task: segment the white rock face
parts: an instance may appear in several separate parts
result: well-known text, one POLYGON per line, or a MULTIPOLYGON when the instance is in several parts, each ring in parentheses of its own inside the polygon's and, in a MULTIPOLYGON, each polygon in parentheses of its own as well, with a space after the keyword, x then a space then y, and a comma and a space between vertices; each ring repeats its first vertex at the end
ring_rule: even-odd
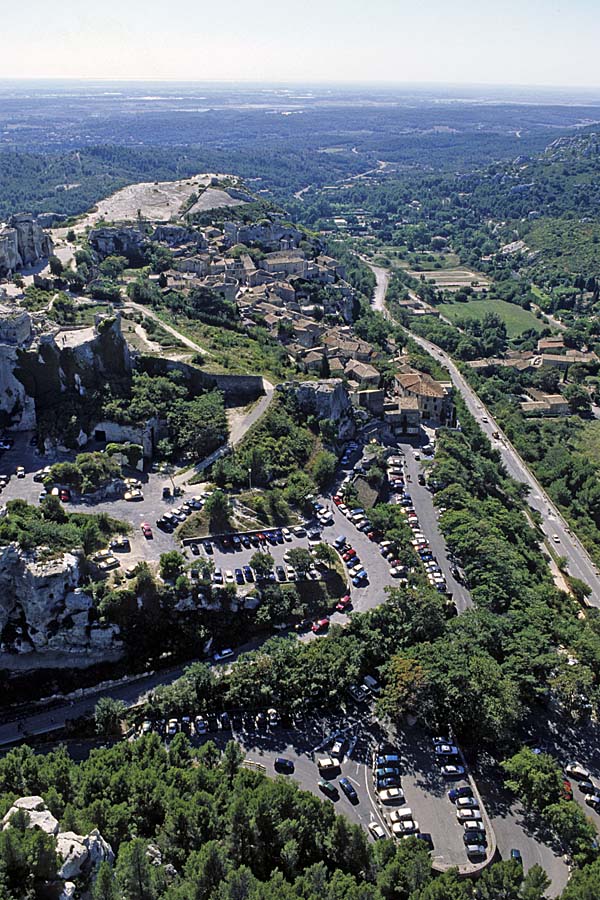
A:
POLYGON ((47 808, 43 799, 38 796, 32 796, 17 799, 2 819, 0 831, 10 827, 10 820, 13 815, 20 810, 25 810, 29 817, 29 827, 33 828, 36 827, 48 834, 53 835, 57 835, 59 831, 59 825, 58 821, 50 812, 47 808))
POLYGON ((347 440, 354 436, 356 430, 351 401, 347 390, 341 379, 325 379, 325 380, 294 383, 285 384, 285 389, 294 393, 301 410, 306 414, 312 414, 319 420, 324 419, 331 420, 337 427, 340 440, 347 440))
POLYGON ((99 651, 112 654, 121 649, 118 626, 100 626, 92 620, 93 599, 78 587, 80 576, 80 556, 76 553, 67 553, 50 561, 38 562, 33 554, 26 554, 15 543, 0 549, 0 642, 13 647, 19 652, 27 652, 33 648, 38 652, 46 651, 83 653, 87 651, 99 651))
POLYGON ((20 214, 12 217, 9 221, 8 225, 0 229, 0 275, 6 275, 25 266, 31 266, 53 254, 53 243, 51 237, 40 226, 34 217, 29 214, 20 214))
POLYGON ((56 849, 63 862, 58 872, 59 878, 66 881, 63 892, 67 898, 73 897, 75 885, 68 886, 72 879, 91 874, 103 861, 114 862, 114 854, 110 845, 104 839, 96 828, 84 837, 73 832, 60 832, 58 822, 47 808, 42 798, 37 796, 17 799, 3 819, 0 831, 10 827, 10 818, 18 810, 25 810, 29 816, 29 828, 37 827, 56 838, 56 849))

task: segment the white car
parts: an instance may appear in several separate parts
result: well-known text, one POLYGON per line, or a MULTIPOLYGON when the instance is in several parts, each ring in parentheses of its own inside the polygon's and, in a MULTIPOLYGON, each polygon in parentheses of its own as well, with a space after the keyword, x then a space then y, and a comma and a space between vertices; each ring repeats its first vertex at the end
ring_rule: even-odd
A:
POLYGON ((331 751, 333 757, 340 760, 343 758, 344 750, 344 742, 341 740, 336 740, 333 745, 331 751))
POLYGON ((466 847, 466 852, 469 857, 480 857, 486 855, 486 850, 485 846, 477 844, 467 844, 466 847))
POLYGON ((419 823, 411 819, 396 822, 391 826, 393 835, 396 837, 403 837, 416 834, 419 832, 419 823))
POLYGON ((447 777, 456 777, 464 775, 465 770, 464 766, 460 765, 445 765, 441 767, 441 774, 447 777))
POLYGON ((392 823, 404 821, 408 821, 412 820, 413 816, 412 811, 409 807, 405 807, 405 808, 397 810, 393 810, 389 815, 390 822, 392 823))
POLYGON ((459 822, 464 823, 470 821, 481 821, 482 818, 481 813, 478 809, 469 808, 463 809, 458 809, 456 814, 459 822))
POLYGON ((587 769, 577 762, 569 762, 565 768, 565 771, 567 775, 577 780, 590 780, 591 778, 590 772, 587 769))
POLYGON ((297 580, 297 575, 296 571, 293 567, 288 565, 285 570, 286 574, 287 580, 291 582, 297 580))
POLYGON ((141 490, 137 489, 135 489, 125 492, 124 497, 125 501, 142 501, 144 498, 141 490))
POLYGON ((463 826, 465 832, 473 831, 480 832, 485 830, 481 820, 472 819, 462 822, 463 826))
POLYGON ((167 727, 167 736, 173 736, 178 733, 179 728, 177 719, 169 719, 167 727))
POLYGON ((324 770, 335 769, 339 768, 339 761, 330 757, 322 757, 317 760, 317 765, 320 770, 324 770))
POLYGON ((287 542, 291 542, 292 540, 292 535, 289 529, 287 528, 281 528, 281 532, 285 541, 287 542))
POLYGON ((234 577, 232 570, 226 570, 225 573, 225 582, 229 584, 229 583, 233 584, 235 580, 234 577))
POLYGON ((473 797, 459 797, 456 802, 457 807, 461 809, 478 809, 479 807, 478 801, 473 797))
POLYGON ((380 790, 378 796, 381 803, 388 804, 404 803, 405 797, 403 790, 398 787, 392 787, 390 788, 380 790))
POLYGON ((372 821, 374 822, 370 822, 368 827, 371 834, 374 840, 380 840, 385 838, 386 836, 385 830, 383 828, 379 823, 372 821))

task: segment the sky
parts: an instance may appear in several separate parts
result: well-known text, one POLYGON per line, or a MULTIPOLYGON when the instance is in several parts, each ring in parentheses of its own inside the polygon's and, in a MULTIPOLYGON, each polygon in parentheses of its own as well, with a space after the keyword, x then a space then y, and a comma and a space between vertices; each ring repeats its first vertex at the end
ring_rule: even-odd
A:
POLYGON ((354 0, 211 0, 87 0, 27 0, 2 4, 0 78, 73 78, 212 81, 299 82, 495 84, 600 87, 598 0, 354 0))

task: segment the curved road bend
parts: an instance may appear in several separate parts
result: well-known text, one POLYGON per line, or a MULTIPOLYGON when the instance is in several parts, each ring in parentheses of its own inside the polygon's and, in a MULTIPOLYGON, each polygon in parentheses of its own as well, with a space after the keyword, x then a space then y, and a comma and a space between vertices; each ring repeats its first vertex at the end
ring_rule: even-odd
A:
MULTIPOLYGON (((525 483, 530 489, 528 504, 540 514, 543 533, 546 537, 548 545, 554 548, 558 554, 567 558, 569 574, 582 580, 593 590, 587 602, 596 607, 600 607, 600 579, 598 569, 579 540, 571 531, 567 523, 493 417, 470 386, 448 354, 436 345, 405 328, 412 339, 446 366, 455 387, 461 393, 469 411, 500 454, 508 474, 516 480, 525 483), (500 435, 499 440, 493 437, 494 431, 500 435)), ((383 285, 388 286, 381 273, 386 271, 367 263, 376 276, 377 284, 373 299, 373 307, 392 320, 391 315, 385 306, 385 292, 383 285)))

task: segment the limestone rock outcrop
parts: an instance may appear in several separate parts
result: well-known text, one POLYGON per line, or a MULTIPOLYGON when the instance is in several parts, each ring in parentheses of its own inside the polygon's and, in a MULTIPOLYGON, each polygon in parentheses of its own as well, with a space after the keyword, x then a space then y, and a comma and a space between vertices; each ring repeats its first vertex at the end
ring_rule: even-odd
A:
POLYGON ((53 251, 53 243, 49 234, 45 232, 34 216, 30 214, 19 214, 11 217, 7 225, 0 228, 0 277, 12 273, 25 266, 32 266, 51 255, 53 251))
POLYGON ((37 795, 16 800, 0 823, 0 831, 11 827, 11 816, 23 810, 29 818, 28 828, 38 828, 56 838, 56 851, 63 861, 58 873, 59 878, 67 882, 64 886, 64 895, 71 898, 75 889, 67 886, 75 879, 92 875, 103 861, 114 863, 114 854, 110 845, 95 828, 88 835, 82 836, 70 831, 61 832, 56 818, 51 814, 42 798, 37 795))
POLYGON ((328 379, 316 381, 296 382, 289 383, 283 386, 284 391, 293 393, 300 408, 305 415, 313 415, 318 420, 326 419, 332 421, 337 428, 339 439, 343 441, 351 439, 356 431, 352 405, 347 389, 341 379, 328 379))
POLYGON ((34 553, 25 553, 16 543, 0 548, 0 650, 9 650, 47 652, 64 652, 82 654, 92 651, 112 657, 121 650, 118 626, 98 624, 95 620, 93 599, 79 586, 81 558, 75 553, 66 553, 54 559, 39 561, 34 553))
POLYGON ((88 240, 90 245, 102 259, 114 255, 126 257, 132 263, 139 263, 144 261, 144 248, 148 241, 148 235, 143 227, 131 225, 116 225, 114 226, 102 226, 94 228, 89 233, 88 240))
POLYGON ((20 430, 31 430, 36 426, 37 409, 55 406, 69 392, 82 396, 89 391, 120 378, 128 380, 131 374, 132 362, 127 343, 122 335, 119 316, 99 319, 94 327, 65 332, 49 326, 40 316, 32 315, 20 308, 0 305, 0 411, 5 413, 13 429, 20 430))

